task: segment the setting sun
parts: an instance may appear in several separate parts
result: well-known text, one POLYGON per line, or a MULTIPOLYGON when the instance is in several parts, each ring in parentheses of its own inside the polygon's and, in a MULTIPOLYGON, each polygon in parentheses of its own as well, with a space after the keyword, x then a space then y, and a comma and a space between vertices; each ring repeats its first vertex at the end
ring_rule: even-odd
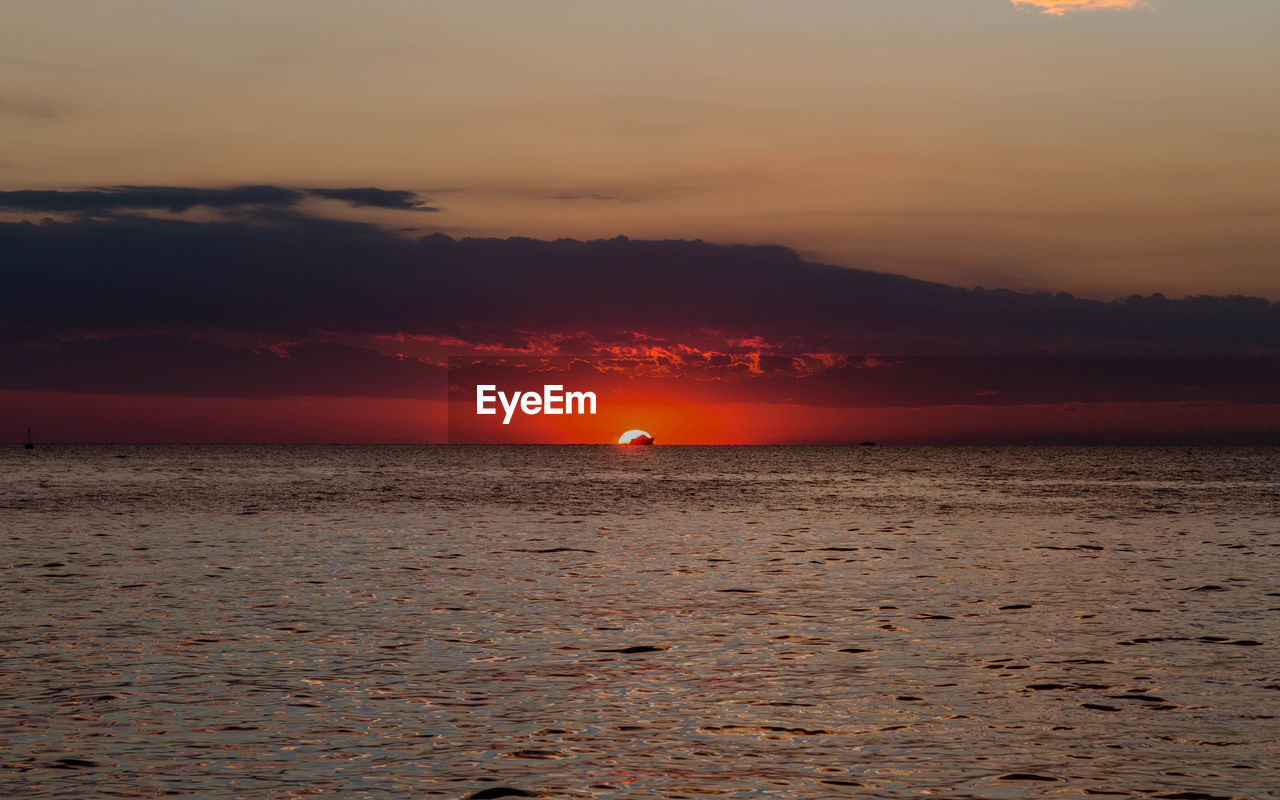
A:
POLYGON ((627 431, 620 436, 618 440, 618 444, 638 444, 649 445, 653 444, 653 436, 642 430, 634 429, 627 431))

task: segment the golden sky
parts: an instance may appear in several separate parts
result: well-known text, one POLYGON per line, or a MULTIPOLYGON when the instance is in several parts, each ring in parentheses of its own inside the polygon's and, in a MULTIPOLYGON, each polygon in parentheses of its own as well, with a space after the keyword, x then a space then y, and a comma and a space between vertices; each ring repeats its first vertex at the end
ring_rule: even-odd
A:
POLYGON ((601 2, 262 2, 177 3, 147 0, 89 3, 15 0, 0 10, 0 189, 59 189, 107 185, 374 186, 420 192, 443 211, 431 215, 362 210, 363 217, 455 235, 681 238, 788 245, 810 259, 972 286, 1065 290, 1100 297, 1138 293, 1244 293, 1280 298, 1280 58, 1275 43, 1280 7, 1274 0, 1016 0, 601 2))

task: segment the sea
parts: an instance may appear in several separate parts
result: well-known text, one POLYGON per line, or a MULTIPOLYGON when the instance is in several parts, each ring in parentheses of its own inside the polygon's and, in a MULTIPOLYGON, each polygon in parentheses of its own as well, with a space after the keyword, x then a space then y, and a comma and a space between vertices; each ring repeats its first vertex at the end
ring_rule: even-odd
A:
POLYGON ((1280 798, 1280 449, 1168 448, 62 445, 0 450, 0 798, 404 798, 917 798, 1280 798))

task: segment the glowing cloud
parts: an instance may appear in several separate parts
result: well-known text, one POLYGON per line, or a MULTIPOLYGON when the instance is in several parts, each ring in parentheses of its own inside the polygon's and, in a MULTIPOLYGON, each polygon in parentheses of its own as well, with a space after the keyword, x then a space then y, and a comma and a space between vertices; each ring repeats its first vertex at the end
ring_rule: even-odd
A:
POLYGON ((1016 6, 1029 6, 1041 9, 1041 13, 1056 16, 1062 16, 1069 12, 1096 10, 1131 10, 1137 8, 1151 8, 1145 0, 1010 0, 1016 6))

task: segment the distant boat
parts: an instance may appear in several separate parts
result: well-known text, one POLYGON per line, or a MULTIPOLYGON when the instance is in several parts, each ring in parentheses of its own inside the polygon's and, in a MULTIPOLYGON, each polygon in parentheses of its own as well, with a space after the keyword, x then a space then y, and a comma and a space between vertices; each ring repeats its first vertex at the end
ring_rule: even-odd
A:
POLYGON ((872 447, 876 446, 876 443, 872 441, 863 441, 860 446, 865 447, 872 447))
POLYGON ((646 436, 642 435, 634 438, 629 443, 633 445, 654 445, 654 438, 651 436, 646 436))
POLYGON ((29 450, 34 449, 34 445, 32 439, 31 427, 28 427, 28 434, 26 443, 24 445, 24 449, 29 450))

